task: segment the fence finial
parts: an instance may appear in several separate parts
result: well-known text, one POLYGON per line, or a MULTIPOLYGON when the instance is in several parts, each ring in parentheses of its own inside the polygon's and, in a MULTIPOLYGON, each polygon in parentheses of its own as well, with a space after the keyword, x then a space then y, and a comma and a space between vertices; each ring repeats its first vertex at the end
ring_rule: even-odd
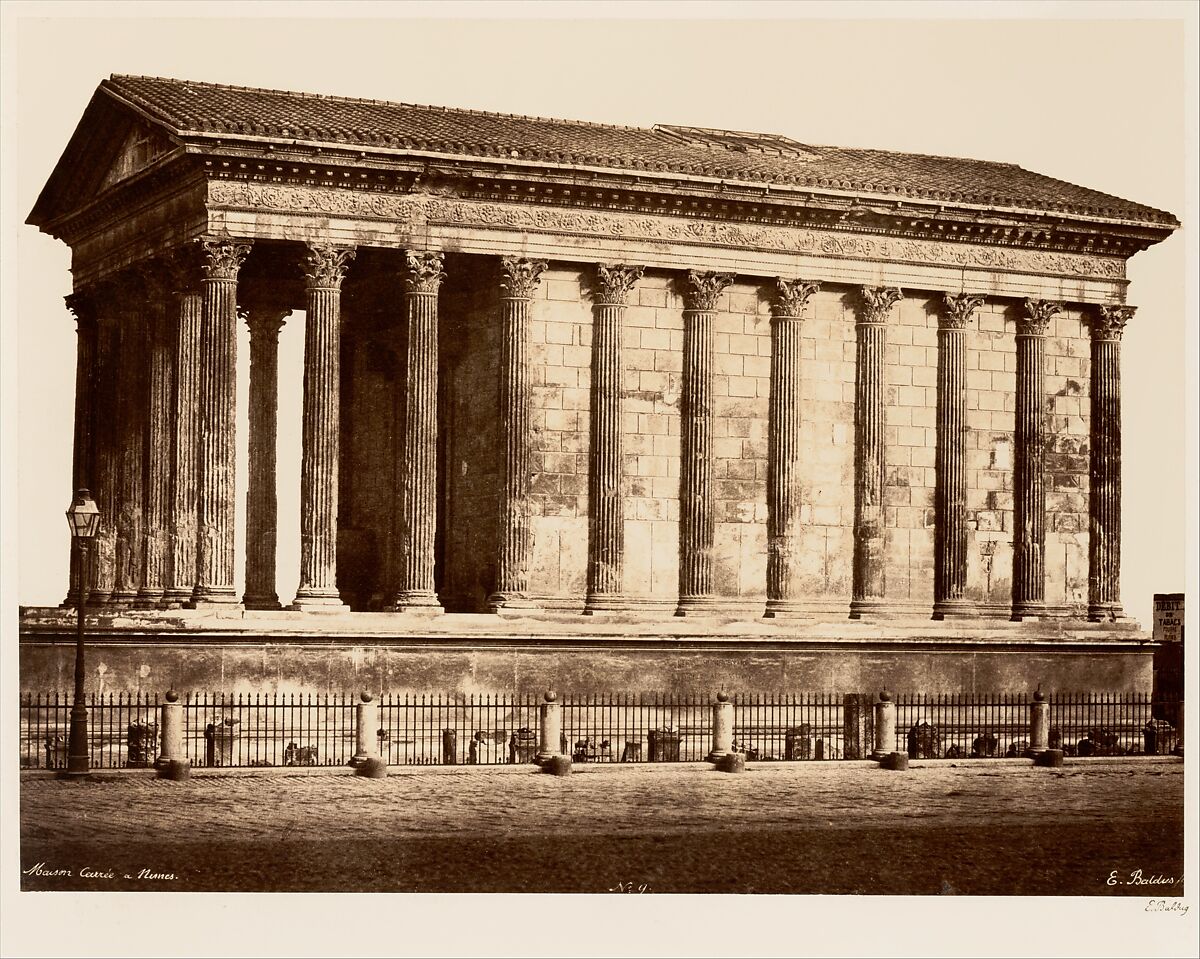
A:
POLYGON ((717 697, 717 701, 723 703, 729 701, 729 697, 727 693, 723 692, 718 692, 717 697))
POLYGON ((360 694, 361 701, 364 703, 368 703, 372 701, 373 697, 369 691, 364 690, 360 694))
POLYGON ((173 689, 171 689, 166 692, 165 697, 168 702, 173 703, 178 701, 179 697, 178 692, 173 689))
POLYGON ((547 703, 551 703, 556 701, 557 697, 555 692, 551 690, 546 690, 544 694, 544 698, 547 703))

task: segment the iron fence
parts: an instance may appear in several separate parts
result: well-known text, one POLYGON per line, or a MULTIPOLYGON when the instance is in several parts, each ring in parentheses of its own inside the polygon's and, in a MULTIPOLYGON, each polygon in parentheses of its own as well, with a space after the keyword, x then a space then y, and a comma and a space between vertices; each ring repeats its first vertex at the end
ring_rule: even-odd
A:
MULTIPOLYGON (((194 766, 345 766, 356 751, 356 695, 193 693, 181 699, 185 755, 194 766)), ((373 704, 374 728, 364 731, 388 765, 531 763, 539 744, 539 697, 385 694, 373 704)), ((560 750, 579 762, 684 762, 705 760, 712 747, 712 697, 617 694, 562 697, 560 750)), ((759 762, 865 758, 874 747, 874 696, 859 694, 782 694, 732 697, 734 749, 759 762)), ((917 759, 1023 756, 1029 744, 1031 699, 1025 694, 983 696, 896 696, 896 748, 917 759)), ((1055 695, 1049 699, 1049 745, 1075 756, 1168 753, 1176 746, 1181 707, 1178 702, 1154 701, 1146 694, 1103 695, 1076 693, 1055 695)), ((160 696, 155 693, 120 693, 89 696, 89 751, 92 769, 152 766, 158 754, 160 696)), ((65 768, 70 716, 69 695, 23 694, 20 704, 20 763, 23 768, 65 768)))

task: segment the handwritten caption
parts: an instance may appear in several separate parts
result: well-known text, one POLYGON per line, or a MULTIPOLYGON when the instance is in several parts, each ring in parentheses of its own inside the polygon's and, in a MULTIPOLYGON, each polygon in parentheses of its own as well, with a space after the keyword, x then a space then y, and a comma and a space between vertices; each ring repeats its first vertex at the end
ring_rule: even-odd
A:
POLYGON ((633 893, 640 894, 651 893, 653 890, 649 883, 619 882, 613 887, 611 887, 606 891, 611 892, 633 894, 633 893))
POLYGON ((168 872, 158 872, 145 867, 136 873, 125 873, 108 869, 85 866, 78 869, 48 866, 46 862, 39 862, 21 872, 26 876, 46 878, 74 878, 107 881, 125 880, 130 881, 174 881, 180 879, 176 874, 168 872))

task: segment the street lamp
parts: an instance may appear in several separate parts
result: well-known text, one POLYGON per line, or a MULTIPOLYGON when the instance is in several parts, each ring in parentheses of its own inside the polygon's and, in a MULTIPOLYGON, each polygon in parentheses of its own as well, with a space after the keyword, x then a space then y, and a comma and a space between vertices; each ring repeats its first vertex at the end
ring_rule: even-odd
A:
POLYGON ((70 718, 67 777, 83 777, 89 775, 88 714, 84 699, 85 668, 84 663, 84 636, 85 614, 90 574, 88 567, 88 542, 97 534, 100 523, 100 514, 97 506, 87 489, 79 489, 66 513, 74 546, 78 549, 78 562, 79 580, 77 597, 78 611, 73 703, 70 718))

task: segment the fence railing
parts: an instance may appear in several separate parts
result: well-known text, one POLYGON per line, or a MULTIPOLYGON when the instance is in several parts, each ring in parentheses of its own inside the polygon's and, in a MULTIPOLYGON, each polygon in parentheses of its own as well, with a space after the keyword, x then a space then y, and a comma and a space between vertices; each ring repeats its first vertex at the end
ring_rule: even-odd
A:
MULTIPOLYGON (((346 694, 256 694, 194 693, 181 698, 184 753, 193 766, 345 766, 356 752, 358 696, 346 694)), ((384 695, 376 700, 375 728, 364 731, 378 754, 388 765, 506 764, 531 762, 539 744, 539 696, 384 695)), ((705 760, 713 744, 712 697, 620 694, 561 698, 560 750, 579 762, 664 762, 705 760)), ((733 695, 733 748, 755 761, 862 759, 873 752, 875 696, 860 694, 733 695)), ((896 749, 916 758, 1020 757, 1029 745, 1031 697, 1017 695, 895 696, 896 749)), ((1180 705, 1141 694, 1106 695, 1080 693, 1049 696, 1049 746, 1077 756, 1166 753, 1175 747, 1180 705)), ((158 757, 161 698, 156 692, 89 696, 89 762, 94 769, 151 767, 158 757)), ((20 703, 20 763, 23 768, 66 767, 71 697, 53 693, 22 696, 20 703)))

